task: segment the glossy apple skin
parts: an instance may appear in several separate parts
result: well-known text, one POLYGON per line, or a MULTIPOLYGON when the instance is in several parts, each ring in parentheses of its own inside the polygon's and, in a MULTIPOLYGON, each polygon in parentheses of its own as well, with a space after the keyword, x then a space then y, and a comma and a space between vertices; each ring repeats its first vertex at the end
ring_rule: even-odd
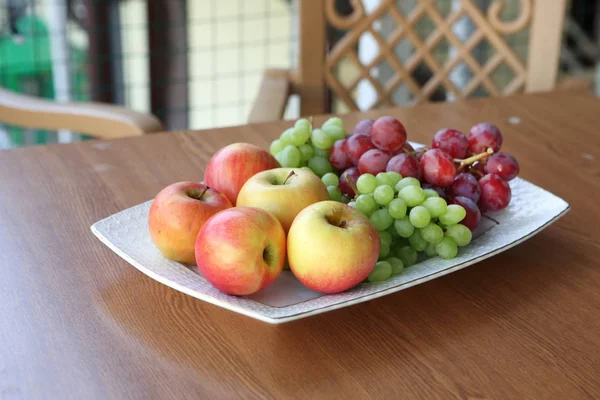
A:
POLYGON ((299 281, 309 288, 318 292, 330 294, 342 292, 355 286, 367 278, 377 261, 380 249, 380 241, 378 233, 368 219, 359 211, 342 203, 331 201, 324 201, 309 206, 300 212, 290 228, 287 239, 288 262, 292 271, 299 281))
POLYGON ((208 164, 204 176, 204 183, 216 189, 227 197, 233 205, 237 205, 236 202, 239 192, 248 179, 257 173, 267 170, 280 167, 278 162, 269 152, 254 145, 246 143, 235 143, 222 148, 213 155, 208 164))
POLYGON ((231 202, 224 195, 202 183, 185 181, 169 185, 159 192, 151 204, 148 217, 149 229, 152 241, 163 255, 172 260, 188 264, 195 264, 194 246, 196 238, 200 229, 210 217, 221 211, 232 207, 231 202))
POLYGON ((238 206, 257 207, 269 211, 280 221, 286 233, 289 229, 298 213, 311 204, 330 199, 328 191, 324 183, 312 171, 296 168, 277 168, 258 173, 248 180, 241 190, 238 197, 238 206), (285 181, 293 170, 294 174, 285 181))
POLYGON ((278 220, 271 214, 266 211, 252 207, 235 207, 220 212, 207 221, 198 234, 195 247, 196 261, 199 271, 214 287, 227 294, 240 296, 253 294, 265 288, 274 282, 281 273, 286 255, 286 240, 284 231, 278 220))

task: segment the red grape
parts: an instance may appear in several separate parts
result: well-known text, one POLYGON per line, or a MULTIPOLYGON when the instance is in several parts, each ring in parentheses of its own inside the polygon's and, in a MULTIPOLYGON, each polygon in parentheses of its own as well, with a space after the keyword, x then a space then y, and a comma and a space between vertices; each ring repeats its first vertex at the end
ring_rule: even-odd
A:
POLYGON ((485 152, 488 148, 492 148, 495 153, 499 151, 503 141, 502 135, 499 130, 495 125, 488 123, 481 123, 472 127, 467 137, 470 151, 475 154, 485 152))
POLYGON ((453 129, 442 129, 436 133, 432 141, 432 148, 437 148, 444 151, 454 158, 461 159, 466 158, 469 145, 469 143, 464 133, 453 129))
POLYGON ((391 171, 396 172, 402 175, 402 177, 413 177, 420 180, 422 175, 421 167, 419 162, 415 156, 404 153, 400 153, 391 158, 387 164, 386 171, 391 171))
POLYGON ((485 175, 479 182, 481 190, 481 195, 479 201, 480 208, 484 211, 496 211, 504 209, 509 203, 511 199, 511 190, 509 185, 498 175, 493 173, 485 175))
POLYGON ((362 155, 359 160, 358 166, 360 174, 369 173, 375 175, 381 172, 385 172, 388 163, 391 158, 390 153, 379 149, 371 149, 362 155))
POLYGON ((423 189, 430 189, 436 191, 440 197, 446 199, 447 197, 447 195, 444 189, 438 186, 432 185, 428 183, 424 183, 421 185, 423 189))
POLYGON ((355 167, 347 168, 342 174, 340 178, 339 184, 339 188, 342 193, 351 198, 354 198, 355 194, 353 187, 356 187, 356 183, 360 174, 359 170, 355 167), (352 184, 349 183, 350 179, 352 182, 352 184))
POLYGON ((481 191, 477 179, 473 175, 466 173, 461 173, 456 176, 452 185, 448 188, 448 192, 451 197, 466 197, 470 199, 475 203, 479 200, 481 191))
POLYGON ((354 129, 354 134, 357 135, 364 135, 369 136, 371 133, 372 128, 374 123, 374 121, 370 119, 366 119, 361 121, 357 123, 354 129))
POLYGON ((451 201, 452 204, 457 204, 463 207, 466 211, 466 215, 464 219, 460 223, 468 228, 472 231, 476 229, 480 222, 481 218, 481 213, 478 207, 475 202, 468 198, 462 196, 458 196, 451 201))
POLYGON ((519 171, 519 165, 516 159, 511 155, 507 153, 501 152, 492 155, 488 159, 486 165, 485 163, 484 171, 489 174, 493 173, 499 175, 503 180, 508 181, 512 180, 518 175, 519 171))
POLYGON ((365 135, 353 135, 347 139, 346 147, 347 153, 354 165, 357 165, 360 158, 364 153, 371 149, 375 149, 375 146, 372 142, 370 137, 365 135))
POLYGON ((387 116, 379 118, 374 122, 371 132, 372 141, 379 149, 394 152, 402 148, 406 141, 407 135, 405 128, 397 119, 387 116))
POLYGON ((449 186, 453 183, 456 173, 456 169, 452 157, 443 151, 438 149, 430 149, 421 157, 421 166, 424 180, 431 184, 443 187, 449 186))
POLYGON ((347 139, 341 139, 336 141, 330 151, 329 158, 331 163, 337 170, 342 171, 354 165, 347 153, 347 139))
POLYGON ((415 152, 415 156, 420 163, 422 157, 425 153, 425 151, 420 151, 422 150, 415 152))

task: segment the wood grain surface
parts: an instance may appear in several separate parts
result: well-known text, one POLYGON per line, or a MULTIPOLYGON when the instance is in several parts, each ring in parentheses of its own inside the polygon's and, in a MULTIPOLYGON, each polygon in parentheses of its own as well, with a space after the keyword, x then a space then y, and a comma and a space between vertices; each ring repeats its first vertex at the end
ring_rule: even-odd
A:
POLYGON ((179 180, 200 180, 208 159, 219 147, 235 141, 247 141, 264 147, 290 123, 282 122, 194 132, 173 132, 136 138, 16 149, 0 152, 0 399, 315 399, 319 398, 438 399, 600 399, 600 270, 598 266, 600 226, 600 102, 588 93, 558 92, 375 111, 343 116, 349 127, 366 116, 393 115, 405 122, 411 140, 428 142, 437 128, 450 127, 465 130, 478 121, 496 122, 504 134, 504 149, 519 157, 522 177, 566 199, 573 206, 568 215, 530 240, 491 259, 439 279, 376 300, 278 326, 268 325, 186 296, 143 275, 102 245, 89 230, 90 224, 109 215, 152 198, 162 187, 179 180))

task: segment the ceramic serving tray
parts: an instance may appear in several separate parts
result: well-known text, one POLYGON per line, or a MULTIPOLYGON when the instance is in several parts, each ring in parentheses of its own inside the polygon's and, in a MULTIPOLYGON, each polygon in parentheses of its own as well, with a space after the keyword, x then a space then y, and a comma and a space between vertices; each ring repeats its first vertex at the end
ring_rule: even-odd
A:
POLYGON ((151 200, 114 214, 92 225, 91 230, 105 245, 129 263, 152 279, 181 292, 230 311, 273 324, 278 324, 311 316, 391 294, 456 271, 498 254, 526 240, 555 222, 569 210, 569 205, 562 199, 535 185, 519 178, 510 181, 513 196, 507 209, 490 215, 497 223, 482 218, 482 224, 474 234, 474 239, 468 246, 461 248, 457 257, 451 260, 444 260, 438 257, 428 259, 406 269, 401 274, 381 283, 364 283, 348 291, 333 295, 325 295, 309 290, 298 281, 288 269, 284 271, 273 285, 254 295, 243 297, 230 296, 219 291, 203 278, 195 266, 188 266, 165 259, 155 247, 150 238, 147 219, 151 200))

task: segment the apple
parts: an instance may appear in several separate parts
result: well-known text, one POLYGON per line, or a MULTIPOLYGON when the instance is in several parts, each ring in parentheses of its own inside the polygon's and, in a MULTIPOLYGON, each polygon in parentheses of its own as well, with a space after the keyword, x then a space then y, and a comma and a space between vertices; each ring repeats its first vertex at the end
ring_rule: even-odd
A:
POLYGON ((216 152, 210 159, 204 174, 204 182, 208 185, 216 189, 227 197, 233 205, 237 205, 236 201, 240 190, 249 178, 259 172, 280 167, 279 163, 269 152, 254 145, 246 143, 235 143, 227 146, 216 152))
POLYGON ((342 292, 355 286, 367 278, 378 260, 380 249, 380 240, 377 231, 365 215, 350 206, 334 201, 324 201, 310 205, 298 214, 289 231, 287 239, 287 255, 290 269, 299 281, 314 291, 329 294, 342 292))
POLYGON ((214 287, 228 294, 240 296, 253 294, 265 288, 275 281, 282 271, 286 253, 286 240, 284 231, 278 220, 270 213, 262 209, 251 207, 235 207, 220 212, 208 220, 201 229, 197 237, 195 247, 196 262, 200 272, 214 287))
POLYGON ((200 229, 208 219, 220 211, 232 207, 231 203, 224 195, 204 184, 187 181, 172 184, 166 187, 159 192, 151 204, 148 217, 150 236, 155 245, 164 256, 172 260, 192 265, 195 261, 195 240, 200 229))
POLYGON ((281 223, 286 233, 289 229, 296 215, 307 206, 320 201, 329 200, 330 196, 327 188, 320 178, 311 171, 298 168, 277 168, 257 173, 247 181, 240 191, 237 200, 237 206, 257 207, 271 212, 281 223))

